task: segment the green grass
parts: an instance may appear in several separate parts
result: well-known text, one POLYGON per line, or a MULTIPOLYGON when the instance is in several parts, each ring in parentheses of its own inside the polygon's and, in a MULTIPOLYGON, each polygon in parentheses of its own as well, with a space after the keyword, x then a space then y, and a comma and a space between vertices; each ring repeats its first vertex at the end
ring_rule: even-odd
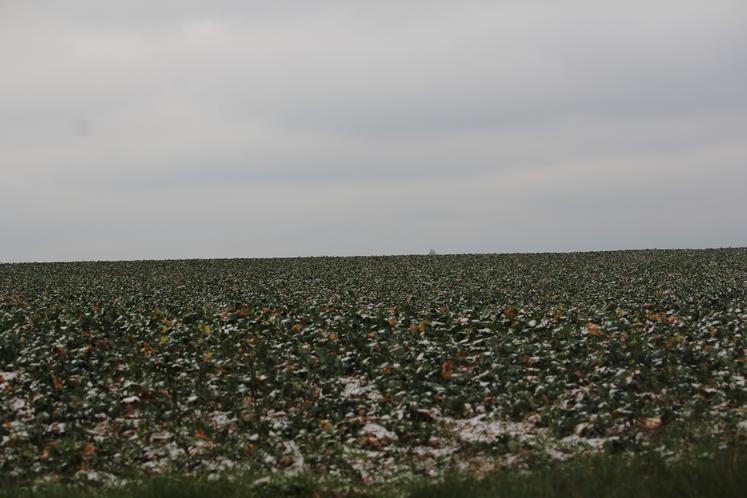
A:
POLYGON ((391 485, 355 486, 320 480, 310 476, 276 478, 267 483, 255 484, 256 478, 223 479, 212 481, 189 478, 153 477, 115 489, 67 485, 43 485, 33 490, 9 485, 0 491, 0 498, 191 498, 211 497, 232 498, 254 497, 258 498, 283 497, 392 498, 396 496, 410 498, 511 498, 550 497, 595 498, 599 497, 622 498, 650 498, 742 497, 747 486, 747 451, 744 446, 736 446, 706 457, 693 452, 679 461, 667 463, 664 458, 653 453, 634 456, 598 455, 578 458, 564 463, 539 464, 533 471, 513 470, 491 474, 481 479, 474 476, 453 472, 436 481, 421 480, 391 485))
POLYGON ((612 498, 643 497, 659 498, 668 497, 732 497, 743 496, 747 487, 747 460, 743 449, 725 451, 710 459, 691 460, 667 465, 662 458, 650 455, 632 458, 601 456, 577 460, 570 464, 550 466, 527 474, 509 473, 500 474, 481 480, 466 476, 457 476, 447 479, 443 482, 418 486, 409 492, 408 496, 412 498, 435 498, 458 497, 482 498, 505 497, 570 497, 577 498, 608 497, 612 498))

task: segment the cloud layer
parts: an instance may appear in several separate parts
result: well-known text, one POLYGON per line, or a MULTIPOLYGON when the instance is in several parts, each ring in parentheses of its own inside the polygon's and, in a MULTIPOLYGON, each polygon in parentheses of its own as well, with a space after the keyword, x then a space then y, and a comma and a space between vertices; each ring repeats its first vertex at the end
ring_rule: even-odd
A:
POLYGON ((747 246, 747 5, 741 0, 591 2, 507 1, 309 2, 195 1, 129 2, 0 0, 0 261, 425 253, 431 246, 440 252, 554 251, 649 247, 747 246))

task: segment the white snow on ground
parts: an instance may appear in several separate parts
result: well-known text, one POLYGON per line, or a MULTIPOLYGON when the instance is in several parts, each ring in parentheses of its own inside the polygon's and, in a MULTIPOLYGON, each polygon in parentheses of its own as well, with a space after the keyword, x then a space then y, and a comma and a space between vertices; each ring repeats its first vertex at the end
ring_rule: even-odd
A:
POLYGON ((479 415, 471 419, 453 420, 453 429, 454 433, 459 440, 465 443, 490 443, 502 436, 509 436, 513 438, 522 439, 528 436, 533 437, 539 435, 544 435, 547 431, 546 429, 538 428, 532 424, 525 422, 516 422, 496 420, 487 420, 485 415, 479 415))
POLYGON ((215 411, 210 414, 209 420, 212 425, 217 428, 221 428, 231 423, 233 421, 228 416, 230 412, 215 411))
POLYGON ((441 459, 449 456, 455 453, 459 449, 458 446, 450 446, 439 448, 429 447, 423 446, 420 446, 412 448, 412 453, 418 457, 425 458, 441 459))
POLYGON ((7 387, 9 382, 13 380, 17 377, 17 372, 12 372, 0 371, 0 392, 5 390, 7 387))
POLYGON ((573 456, 571 454, 560 451, 553 448, 548 448, 545 453, 552 459, 560 461, 564 461, 569 459, 573 456))
POLYGON ((377 424, 372 423, 368 423, 360 430, 359 434, 363 435, 372 436, 381 441, 398 441, 398 436, 393 432, 388 430, 382 426, 377 424))
POLYGON ((587 438, 576 435, 571 435, 561 439, 560 441, 564 446, 576 449, 580 447, 585 447, 596 450, 601 450, 607 441, 615 440, 615 437, 605 438, 587 438))
POLYGON ((344 386, 341 394, 344 399, 363 398, 368 400, 377 401, 383 399, 383 397, 379 391, 373 386, 368 383, 365 377, 344 377, 339 379, 339 382, 344 386))
POLYGON ((292 460, 291 464, 283 470, 287 475, 297 475, 301 473, 305 470, 305 460, 299 448, 295 442, 291 441, 284 442, 286 452, 292 460))

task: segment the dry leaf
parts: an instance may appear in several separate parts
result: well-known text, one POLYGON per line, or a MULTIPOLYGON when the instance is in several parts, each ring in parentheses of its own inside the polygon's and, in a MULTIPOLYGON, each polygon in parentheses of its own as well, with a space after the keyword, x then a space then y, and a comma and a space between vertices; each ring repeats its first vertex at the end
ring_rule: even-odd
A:
POLYGON ((440 374, 441 378, 445 381, 449 381, 452 377, 453 373, 453 362, 450 358, 442 364, 440 374))
POLYGON ((600 327, 592 322, 588 322, 588 331, 589 335, 597 337, 604 337, 605 335, 600 327))
POLYGON ((645 417, 641 419, 641 424, 645 429, 650 430, 655 430, 661 427, 662 423, 661 417, 657 416, 658 417, 645 417))
POLYGON ((147 341, 143 341, 142 346, 142 352, 147 356, 148 356, 154 352, 155 352, 155 350, 152 346, 151 347, 147 341))
POLYGON ((83 453, 84 457, 90 457, 95 454, 96 450, 95 446, 94 445, 90 443, 86 443, 83 448, 83 453))
POLYGON ((62 390, 64 386, 64 383, 57 377, 53 375, 52 378, 53 385, 56 390, 62 390))

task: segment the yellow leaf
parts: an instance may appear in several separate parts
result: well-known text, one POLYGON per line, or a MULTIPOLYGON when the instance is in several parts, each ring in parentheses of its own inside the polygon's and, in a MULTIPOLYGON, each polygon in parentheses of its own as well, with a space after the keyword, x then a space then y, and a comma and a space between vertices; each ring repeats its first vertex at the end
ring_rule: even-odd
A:
POLYGON ((661 417, 645 417, 641 419, 641 423, 644 428, 648 430, 653 430, 657 429, 662 426, 662 422, 661 417))
POLYGON ((665 345, 667 349, 671 349, 673 347, 679 346, 683 341, 685 339, 681 336, 677 335, 673 335, 666 341, 665 345))

